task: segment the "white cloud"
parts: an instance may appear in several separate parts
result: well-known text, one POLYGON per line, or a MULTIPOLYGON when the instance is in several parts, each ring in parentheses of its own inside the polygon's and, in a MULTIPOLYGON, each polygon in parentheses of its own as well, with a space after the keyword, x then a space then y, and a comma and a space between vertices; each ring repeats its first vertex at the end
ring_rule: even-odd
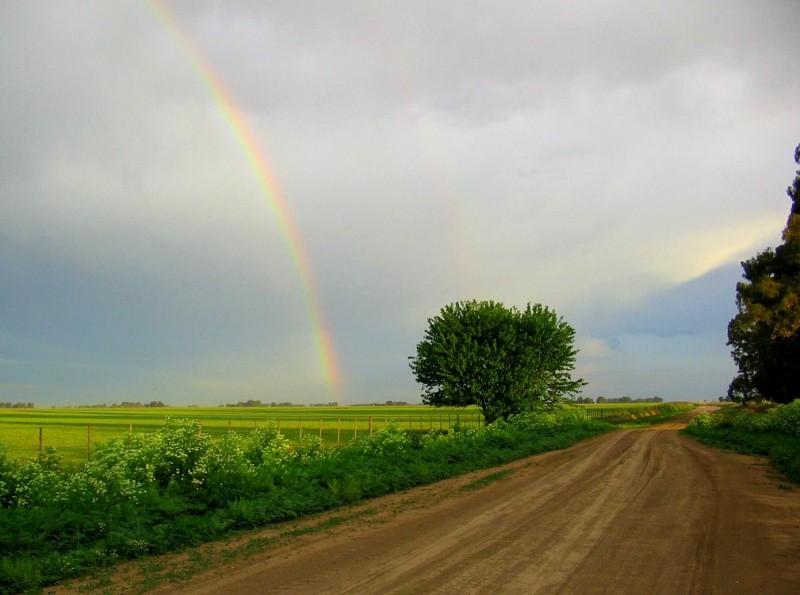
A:
POLYGON ((579 357, 583 359, 602 359, 610 357, 616 352, 611 348, 605 340, 592 337, 581 337, 576 341, 576 346, 579 351, 579 357))

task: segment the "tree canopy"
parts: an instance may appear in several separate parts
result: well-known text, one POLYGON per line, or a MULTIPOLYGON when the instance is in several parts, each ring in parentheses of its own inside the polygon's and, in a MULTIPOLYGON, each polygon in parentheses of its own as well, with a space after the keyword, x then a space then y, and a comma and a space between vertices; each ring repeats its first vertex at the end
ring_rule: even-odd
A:
MULTIPOLYGON (((744 281, 737 283, 737 301, 738 313, 728 326, 728 345, 732 346, 732 357, 740 370, 729 386, 728 396, 737 401, 759 400, 765 399, 780 403, 786 403, 800 397, 800 306, 800 170, 797 170, 794 182, 787 190, 792 206, 782 237, 783 242, 776 249, 768 248, 742 264, 744 281)), ((795 151, 795 162, 800 166, 800 144, 795 151)))
POLYGON ((575 330, 553 311, 539 304, 528 304, 524 311, 492 301, 473 301, 456 302, 445 306, 436 317, 429 319, 424 339, 418 344, 416 357, 410 357, 410 366, 417 381, 424 387, 423 402, 435 406, 480 406, 487 423, 527 410, 553 406, 566 395, 578 392, 585 381, 571 378, 577 352, 574 346, 575 330))

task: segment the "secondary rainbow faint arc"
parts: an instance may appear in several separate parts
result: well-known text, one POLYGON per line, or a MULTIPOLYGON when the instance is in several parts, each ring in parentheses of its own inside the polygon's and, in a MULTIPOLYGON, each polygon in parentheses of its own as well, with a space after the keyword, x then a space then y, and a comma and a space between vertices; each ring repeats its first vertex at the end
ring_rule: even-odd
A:
POLYGON ((339 392, 342 378, 332 336, 319 303, 318 292, 310 260, 285 198, 270 167, 267 159, 259 143, 232 94, 167 5, 162 0, 145 0, 148 6, 174 38, 207 88, 214 101, 224 116, 256 177, 259 187, 273 211, 286 240, 290 255, 302 284, 325 378, 335 401, 339 403, 339 392))

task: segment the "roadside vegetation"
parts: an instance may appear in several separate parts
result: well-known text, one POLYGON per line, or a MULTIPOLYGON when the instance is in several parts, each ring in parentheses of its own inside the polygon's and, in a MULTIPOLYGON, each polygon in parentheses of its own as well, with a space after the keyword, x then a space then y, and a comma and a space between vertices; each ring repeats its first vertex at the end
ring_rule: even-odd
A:
POLYGON ((410 430, 394 425, 357 437, 340 447, 326 449, 316 435, 307 435, 293 444, 273 426, 261 427, 243 435, 233 431, 213 440, 195 420, 168 419, 159 431, 148 433, 130 433, 97 446, 91 460, 70 471, 54 448, 45 449, 42 455, 19 466, 0 454, 0 593, 16 593, 35 589, 128 559, 179 550, 228 535, 238 530, 265 526, 518 459, 529 455, 565 447, 613 428, 607 422, 588 418, 582 411, 559 410, 546 413, 525 413, 497 421, 484 428, 458 426, 447 432, 410 430))
POLYGON ((711 414, 703 413, 694 417, 686 430, 687 434, 708 445, 731 450, 741 453, 766 456, 771 459, 775 467, 793 481, 800 484, 800 398, 788 404, 779 405, 752 404, 745 406, 723 406, 719 412, 711 414))
POLYGON ((588 405, 578 404, 573 406, 581 409, 590 417, 608 422, 624 428, 634 428, 653 425, 666 421, 695 408, 697 404, 689 402, 669 402, 667 403, 633 403, 613 403, 597 405, 588 405))

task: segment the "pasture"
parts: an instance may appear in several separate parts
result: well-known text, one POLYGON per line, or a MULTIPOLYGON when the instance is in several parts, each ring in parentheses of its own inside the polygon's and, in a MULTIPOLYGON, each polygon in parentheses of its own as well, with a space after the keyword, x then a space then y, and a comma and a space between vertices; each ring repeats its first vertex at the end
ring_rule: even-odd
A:
MULTIPOLYGON (((229 407, 77 408, 0 409, 0 445, 6 446, 9 460, 24 460, 37 457, 40 449, 53 446, 68 464, 77 464, 88 459, 96 445, 127 432, 152 432, 162 428, 166 418, 199 420, 204 432, 216 438, 230 431, 246 434, 258 427, 272 425, 290 440, 297 441, 302 435, 313 434, 319 436, 325 446, 333 446, 347 442, 356 436, 395 424, 402 429, 422 431, 447 431, 457 424, 468 427, 482 427, 483 418, 478 408, 438 408, 422 405, 392 406, 366 406, 229 407)), ((663 408, 689 404, 667 403, 613 403, 578 405, 588 417, 616 423, 648 415, 657 415, 663 408)))
POLYGON ((10 460, 35 458, 43 447, 55 447, 66 463, 78 463, 87 460, 96 445, 127 432, 153 432, 163 427, 165 418, 199 420, 204 432, 217 437, 229 431, 246 434, 258 427, 272 425, 290 440, 296 440, 305 434, 314 434, 321 437, 324 445, 331 446, 344 443, 361 434, 396 424, 402 429, 425 431, 450 429, 456 425, 478 427, 483 426, 483 418, 477 408, 438 408, 413 406, 280 407, 235 407, 81 408, 0 409, 0 445, 7 446, 7 455, 10 460))

